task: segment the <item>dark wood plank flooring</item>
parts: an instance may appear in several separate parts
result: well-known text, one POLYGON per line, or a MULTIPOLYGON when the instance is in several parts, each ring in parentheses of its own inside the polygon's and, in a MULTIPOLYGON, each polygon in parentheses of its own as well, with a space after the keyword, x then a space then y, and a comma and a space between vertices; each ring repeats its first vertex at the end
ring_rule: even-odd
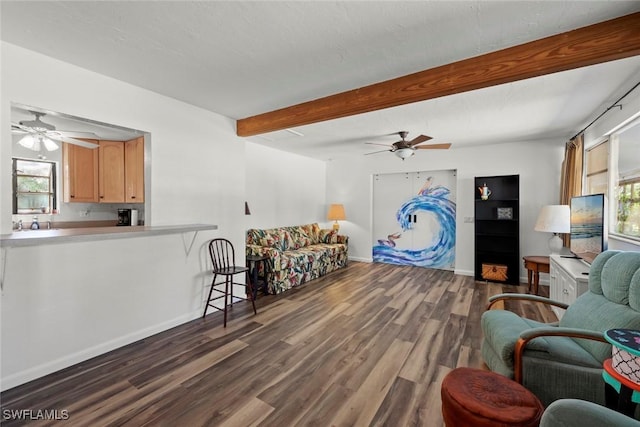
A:
MULTIPOLYGON (((29 425, 117 426, 441 426, 440 385, 446 373, 458 366, 484 367, 480 353, 482 336, 479 321, 489 296, 501 292, 526 292, 526 286, 512 286, 481 282, 445 271, 411 267, 351 262, 348 267, 280 295, 261 296, 257 301, 258 315, 254 315, 247 302, 234 304, 227 329, 223 328, 221 314, 216 313, 183 325, 2 393, 1 400, 2 410, 65 410, 69 418, 65 421, 35 421, 29 425)), ((507 308, 541 321, 555 321, 555 315, 543 306, 513 302, 507 308)), ((3 420, 3 425, 23 425, 20 421, 3 420)), ((541 293, 548 293, 548 287, 541 286, 541 293)))

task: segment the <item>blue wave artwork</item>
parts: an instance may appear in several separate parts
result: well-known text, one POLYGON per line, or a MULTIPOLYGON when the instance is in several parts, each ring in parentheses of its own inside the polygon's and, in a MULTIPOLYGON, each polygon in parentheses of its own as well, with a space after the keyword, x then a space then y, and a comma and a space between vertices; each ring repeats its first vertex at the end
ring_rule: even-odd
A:
POLYGON ((402 231, 389 235, 384 239, 379 239, 377 245, 373 246, 373 262, 379 262, 426 267, 450 267, 455 259, 455 249, 456 223, 455 218, 456 204, 448 198, 450 190, 443 186, 438 185, 433 187, 429 186, 432 180, 428 179, 425 185, 416 196, 402 204, 396 214, 396 219, 400 226, 402 231), (421 249, 397 249, 395 241, 402 237, 402 233, 412 229, 409 220, 409 215, 418 211, 424 211, 433 213, 440 227, 429 246, 421 249))

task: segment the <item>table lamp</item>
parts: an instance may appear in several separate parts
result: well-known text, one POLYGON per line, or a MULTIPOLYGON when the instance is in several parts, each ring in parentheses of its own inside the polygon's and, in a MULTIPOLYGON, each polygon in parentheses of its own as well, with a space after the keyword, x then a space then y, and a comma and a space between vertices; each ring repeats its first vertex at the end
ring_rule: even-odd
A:
POLYGON ((562 240, 558 235, 558 233, 570 233, 570 207, 567 205, 549 205, 543 207, 538 216, 534 229, 535 231, 550 232, 554 234, 549 241, 549 247, 551 251, 551 254, 558 254, 562 248, 563 244, 562 240))
POLYGON ((339 231, 339 225, 338 220, 344 220, 346 219, 344 207, 342 204, 331 204, 327 216, 327 220, 334 220, 333 229, 335 232, 339 231))

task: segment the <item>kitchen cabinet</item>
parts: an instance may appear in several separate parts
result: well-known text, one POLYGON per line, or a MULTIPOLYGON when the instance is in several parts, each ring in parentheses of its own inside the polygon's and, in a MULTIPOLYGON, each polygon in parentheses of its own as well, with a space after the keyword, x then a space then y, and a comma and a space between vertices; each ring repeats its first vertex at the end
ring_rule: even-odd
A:
MULTIPOLYGON (((565 303, 570 305, 581 295, 588 290, 588 279, 589 265, 580 259, 572 258, 564 258, 559 255, 550 255, 550 299, 565 303)), ((565 310, 557 307, 551 307, 558 318, 561 319, 565 310)))
POLYGON ((519 245, 519 175, 475 177, 474 183, 475 203, 475 280, 489 280, 517 285, 519 281, 520 264, 519 245), (506 271, 506 275, 499 275, 503 280, 487 277, 483 273, 483 266, 490 271, 495 268, 500 272, 506 271), (487 188, 485 198, 481 192, 481 188, 487 188))
POLYGON ((144 203, 144 137, 140 137, 135 139, 125 142, 125 194, 124 192, 125 202, 132 203, 144 203))
MULTIPOLYGON (((63 200, 66 202, 99 202, 99 156, 98 149, 91 149, 71 144, 63 143, 63 200)), ((97 144, 98 140, 86 140, 97 144)))
POLYGON ((125 169, 125 156, 124 143, 121 141, 113 141, 99 140, 99 201, 102 203, 124 203, 125 169))
POLYGON ((103 203, 144 203, 144 136, 128 141, 86 140, 100 145, 97 149, 90 149, 67 143, 63 144, 64 202, 103 203))

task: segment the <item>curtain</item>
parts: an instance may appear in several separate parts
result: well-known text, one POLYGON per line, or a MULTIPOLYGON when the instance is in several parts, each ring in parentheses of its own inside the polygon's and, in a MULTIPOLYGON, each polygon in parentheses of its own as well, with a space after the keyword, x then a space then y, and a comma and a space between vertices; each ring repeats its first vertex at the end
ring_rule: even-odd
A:
MULTIPOLYGON (((582 195, 582 181, 583 169, 584 147, 584 137, 582 133, 566 143, 565 149, 565 156, 562 165, 560 189, 560 205, 569 205, 572 197, 582 195)), ((570 234, 563 234, 563 245, 569 248, 570 240, 570 234)))

